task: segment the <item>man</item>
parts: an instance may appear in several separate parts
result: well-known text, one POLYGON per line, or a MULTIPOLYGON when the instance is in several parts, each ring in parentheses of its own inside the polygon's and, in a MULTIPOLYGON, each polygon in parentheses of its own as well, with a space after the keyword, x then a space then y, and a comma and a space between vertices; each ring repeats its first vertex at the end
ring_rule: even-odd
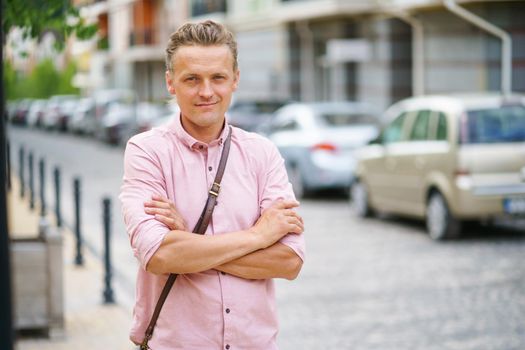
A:
POLYGON ((172 288, 161 311, 149 345, 153 350, 182 349, 277 349, 276 340, 278 326, 276 314, 273 278, 295 279, 301 269, 304 257, 303 221, 293 208, 298 206, 287 178, 283 160, 274 146, 263 137, 232 127, 231 146, 216 206, 205 235, 188 232, 197 222, 214 179, 224 143, 230 128, 224 116, 238 84, 237 49, 233 35, 220 24, 207 21, 199 24, 185 24, 172 34, 166 52, 166 81, 168 90, 177 100, 181 113, 170 124, 133 137, 126 147, 124 180, 120 197, 132 248, 141 265, 137 275, 136 300, 131 338, 137 344, 143 341, 145 331, 169 272, 180 274, 172 288))

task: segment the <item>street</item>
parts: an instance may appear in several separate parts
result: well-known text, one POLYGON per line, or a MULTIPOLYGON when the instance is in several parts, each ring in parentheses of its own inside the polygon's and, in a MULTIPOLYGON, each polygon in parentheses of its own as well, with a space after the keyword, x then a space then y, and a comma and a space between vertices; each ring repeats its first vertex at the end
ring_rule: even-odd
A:
MULTIPOLYGON (((512 227, 473 226, 467 229, 463 238, 455 241, 434 242, 426 235, 423 223, 386 216, 365 220, 354 217, 346 198, 328 193, 301 202, 300 212, 305 220, 307 249, 306 262, 300 275, 295 281, 277 280, 276 284, 281 331, 278 339, 282 350, 310 349, 393 350, 419 349, 424 350, 452 349, 465 350, 525 350, 525 225, 512 227)), ((11 149, 12 176, 17 176, 19 146, 24 145, 26 152, 33 151, 37 160, 45 156, 48 210, 53 210, 54 196, 51 173, 54 165, 62 169, 62 213, 68 225, 73 226, 73 176, 80 176, 82 180, 82 228, 86 243, 102 257, 102 198, 107 195, 112 199, 113 217, 112 257, 114 266, 117 302, 132 306, 136 264, 131 252, 120 213, 118 195, 121 182, 123 148, 108 146, 91 139, 59 133, 10 127, 8 131, 11 149)))

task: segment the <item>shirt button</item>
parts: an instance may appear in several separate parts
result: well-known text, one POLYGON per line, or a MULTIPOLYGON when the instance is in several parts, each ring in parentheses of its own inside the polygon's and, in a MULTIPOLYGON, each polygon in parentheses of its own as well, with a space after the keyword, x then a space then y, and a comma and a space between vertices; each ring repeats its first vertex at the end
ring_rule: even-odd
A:
POLYGON ((209 171, 212 171, 213 168, 210 166, 208 168, 209 171))
POLYGON ((205 147, 203 145, 199 145, 199 149, 201 150, 205 147))
POLYGON ((224 311, 226 311, 226 313, 230 313, 230 309, 228 308, 224 311))
POLYGON ((225 347, 226 349, 230 349, 230 345, 228 343, 225 347))

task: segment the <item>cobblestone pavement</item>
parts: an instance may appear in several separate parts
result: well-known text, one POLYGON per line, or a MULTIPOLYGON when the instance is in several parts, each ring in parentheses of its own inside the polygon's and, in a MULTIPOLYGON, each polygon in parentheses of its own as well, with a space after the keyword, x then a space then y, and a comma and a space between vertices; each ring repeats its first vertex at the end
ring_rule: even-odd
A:
MULTIPOLYGON (((322 196, 302 201, 301 212, 306 222, 307 260, 299 278, 294 281, 277 280, 277 294, 281 328, 279 342, 281 350, 361 350, 525 350, 525 226, 523 222, 512 229, 489 227, 472 227, 461 240, 439 243, 430 241, 421 223, 384 217, 379 219, 359 220, 353 216, 345 199, 322 196)), ((69 136, 16 130, 12 134, 14 156, 17 144, 22 143, 46 156, 50 164, 57 162, 62 166, 65 180, 74 172, 85 176, 86 211, 85 224, 89 225, 99 217, 98 198, 108 191, 118 191, 122 152, 69 136), (84 161, 74 163, 73 156, 84 161), (89 194, 95 199, 87 203, 89 194)), ((108 336, 107 340, 88 344, 109 349, 120 349, 111 346, 112 338, 127 339, 127 332, 111 334, 112 326, 119 324, 101 310, 91 313, 89 307, 100 307, 101 275, 96 274, 86 286, 91 286, 92 297, 75 301, 86 308, 76 316, 95 322, 92 328, 81 322, 86 329, 95 329, 102 335, 108 336)), ((130 254, 125 235, 115 226, 114 262, 117 267, 127 266, 127 271, 120 271, 122 275, 134 276, 134 266, 127 263, 126 254, 130 254)), ((127 281, 116 294, 120 305, 126 305, 125 294, 133 294, 133 281, 127 281)), ((79 341, 75 347, 59 349, 81 350, 79 341)), ((91 237, 87 231, 85 238, 102 237, 97 233, 91 237)), ((86 342, 93 339, 83 335, 86 342)))
POLYGON ((525 229, 509 230, 491 227, 474 227, 467 230, 462 240, 440 243, 432 242, 425 233, 422 223, 389 218, 362 220, 354 218, 345 201, 303 201, 303 214, 306 220, 307 260, 300 277, 295 282, 279 281, 277 286, 281 324, 280 344, 282 350, 304 349, 429 350, 457 349, 462 350, 511 350, 525 349, 525 229))

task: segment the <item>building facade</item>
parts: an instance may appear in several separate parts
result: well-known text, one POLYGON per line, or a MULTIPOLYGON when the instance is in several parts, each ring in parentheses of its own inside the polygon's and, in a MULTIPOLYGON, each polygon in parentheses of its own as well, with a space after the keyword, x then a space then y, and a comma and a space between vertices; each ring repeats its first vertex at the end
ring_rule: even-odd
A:
MULTIPOLYGON (((499 38, 450 11, 441 0, 381 0, 375 1, 353 0, 107 0, 83 4, 84 16, 97 21, 101 27, 96 47, 92 53, 85 85, 93 87, 118 87, 135 89, 140 99, 153 101, 167 98, 164 80, 164 49, 170 33, 186 21, 198 21, 210 18, 225 24, 235 33, 238 41, 241 80, 236 99, 289 99, 303 101, 336 100, 357 100, 369 102, 383 108, 400 99, 414 94, 471 91, 501 90, 502 44, 499 38)), ((511 84, 514 91, 525 92, 525 20, 525 1, 457 1, 459 6, 499 28, 510 36, 512 44, 511 84)))

